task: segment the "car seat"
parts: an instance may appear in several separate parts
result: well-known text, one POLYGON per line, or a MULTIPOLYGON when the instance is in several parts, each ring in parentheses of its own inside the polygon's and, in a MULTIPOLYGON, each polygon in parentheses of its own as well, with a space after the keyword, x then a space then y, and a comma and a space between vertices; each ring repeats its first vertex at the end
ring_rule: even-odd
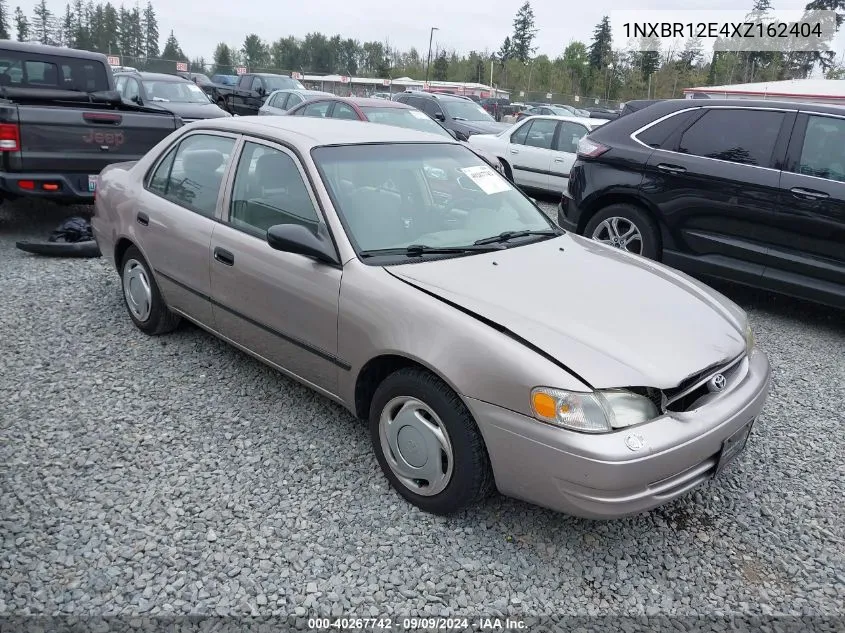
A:
POLYGON ((182 168, 185 178, 174 193, 177 197, 181 197, 186 203, 210 216, 214 215, 222 177, 217 171, 226 159, 220 151, 212 149, 188 150, 182 154, 182 168))

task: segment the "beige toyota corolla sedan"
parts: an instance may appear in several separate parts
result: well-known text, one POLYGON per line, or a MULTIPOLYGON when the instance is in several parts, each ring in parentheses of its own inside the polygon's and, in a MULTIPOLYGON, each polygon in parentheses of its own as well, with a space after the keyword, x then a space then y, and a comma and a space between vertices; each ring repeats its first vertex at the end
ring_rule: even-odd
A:
POLYGON ((767 397, 771 370, 765 354, 756 348, 743 310, 710 288, 660 264, 566 232, 554 225, 531 201, 466 147, 445 137, 371 123, 301 117, 242 117, 195 122, 175 131, 138 162, 110 165, 99 178, 93 227, 100 249, 117 266, 130 319, 147 335, 172 331, 183 317, 339 403, 369 423, 374 450, 385 476, 404 498, 426 511, 443 514, 468 506, 493 490, 574 515, 608 519, 646 510, 676 498, 720 473, 742 450, 767 397))

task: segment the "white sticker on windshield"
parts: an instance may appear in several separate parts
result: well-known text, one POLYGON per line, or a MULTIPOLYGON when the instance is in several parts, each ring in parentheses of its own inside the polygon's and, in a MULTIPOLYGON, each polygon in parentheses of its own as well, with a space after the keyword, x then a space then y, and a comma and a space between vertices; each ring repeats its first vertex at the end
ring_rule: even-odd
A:
POLYGON ((418 110, 410 110, 411 115, 417 118, 421 119, 425 119, 430 118, 426 114, 418 110))
POLYGON ((484 166, 476 166, 474 167, 462 168, 461 171, 468 177, 484 192, 489 195, 506 191, 512 190, 512 188, 505 179, 498 175, 490 167, 484 166))

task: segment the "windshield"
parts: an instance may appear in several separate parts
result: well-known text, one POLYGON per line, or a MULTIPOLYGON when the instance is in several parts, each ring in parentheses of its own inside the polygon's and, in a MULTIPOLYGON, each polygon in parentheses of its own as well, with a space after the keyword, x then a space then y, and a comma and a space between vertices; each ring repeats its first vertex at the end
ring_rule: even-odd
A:
MULTIPOLYGON (((411 245, 435 248, 472 247, 475 242, 511 231, 557 231, 548 218, 526 197, 470 150, 461 145, 433 143, 402 143, 335 146, 314 148, 312 155, 353 245, 360 254, 365 250, 373 259, 365 259, 379 264, 407 262, 410 256, 403 251, 411 245), (399 249, 398 253, 377 253, 386 249, 399 249)), ((524 236, 502 244, 504 248, 544 238, 537 236, 524 236)))
POLYGON ((471 121, 486 121, 493 122, 496 120, 491 116, 480 106, 473 101, 455 99, 441 102, 449 116, 456 119, 461 119, 471 121))
POLYGON ((209 77, 203 74, 202 74, 197 73, 192 75, 191 79, 197 82, 204 83, 211 83, 211 81, 209 77))
POLYGON ((210 103, 205 93, 193 82, 181 81, 153 80, 146 80, 142 82, 148 98, 155 102, 191 103, 198 104, 210 103))
POLYGON ((235 86, 238 82, 238 76, 232 75, 214 75, 212 78, 212 82, 224 85, 235 86))
POLYGON ((275 90, 288 89, 306 89, 299 81, 289 77, 271 77, 265 76, 263 79, 268 92, 275 90))
POLYGON ((413 109, 383 107, 361 106, 362 110, 370 122, 378 123, 417 130, 446 136, 451 138, 450 134, 440 125, 423 112, 413 109))
POLYGON ((549 107, 555 115, 564 116, 570 116, 574 113, 574 109, 570 110, 566 108, 562 107, 551 106, 549 107))

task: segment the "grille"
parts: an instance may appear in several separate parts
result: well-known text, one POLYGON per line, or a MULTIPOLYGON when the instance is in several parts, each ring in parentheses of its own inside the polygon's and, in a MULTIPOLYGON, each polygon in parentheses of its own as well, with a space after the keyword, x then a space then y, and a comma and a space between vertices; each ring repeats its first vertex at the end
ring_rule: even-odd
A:
POLYGON ((662 410, 686 411, 693 407, 698 400, 710 393, 706 383, 715 375, 721 373, 731 382, 737 378, 736 372, 732 371, 745 357, 744 353, 727 362, 712 366, 684 380, 678 387, 663 390, 663 401, 661 405, 662 410))

